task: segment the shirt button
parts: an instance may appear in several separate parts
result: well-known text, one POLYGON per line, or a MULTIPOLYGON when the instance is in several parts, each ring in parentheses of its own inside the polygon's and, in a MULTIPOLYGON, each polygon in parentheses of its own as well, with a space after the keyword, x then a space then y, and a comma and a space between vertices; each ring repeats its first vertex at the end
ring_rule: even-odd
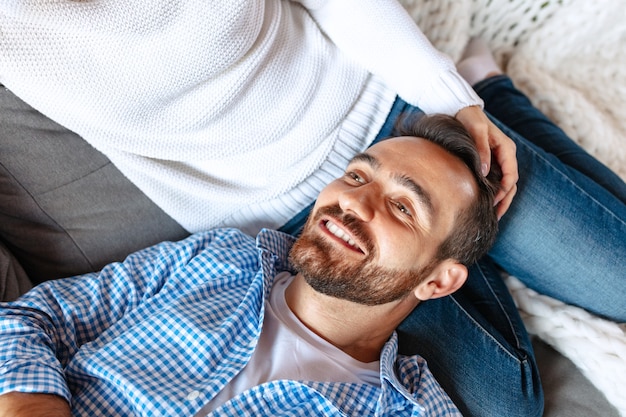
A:
POLYGON ((200 396, 200 392, 196 391, 193 391, 188 394, 187 399, 188 400, 192 401, 196 399, 200 396))

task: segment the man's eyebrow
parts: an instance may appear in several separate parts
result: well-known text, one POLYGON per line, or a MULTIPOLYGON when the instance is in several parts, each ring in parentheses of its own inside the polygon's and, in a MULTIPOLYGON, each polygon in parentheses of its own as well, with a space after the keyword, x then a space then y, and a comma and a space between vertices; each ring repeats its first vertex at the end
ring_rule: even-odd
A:
POLYGON ((371 166, 372 168, 377 169, 381 166, 381 164, 379 160, 373 156, 369 154, 365 153, 360 153, 356 155, 351 159, 350 163, 361 162, 365 163, 371 166))
POLYGON ((423 205, 427 208, 427 215, 432 218, 434 211, 434 207, 432 202, 432 198, 429 192, 424 189, 424 188, 411 178, 405 175, 398 174, 394 176, 393 180, 398 184, 408 189, 413 193, 415 198, 423 205))
MULTIPOLYGON (((409 190, 414 196, 416 200, 426 207, 427 215, 432 218, 434 211, 431 194, 414 180, 406 175, 398 174, 393 176, 393 181, 399 185, 409 190)), ((381 167, 382 163, 375 157, 367 153, 361 153, 354 156, 350 163, 361 162, 368 164, 375 170, 381 167)))

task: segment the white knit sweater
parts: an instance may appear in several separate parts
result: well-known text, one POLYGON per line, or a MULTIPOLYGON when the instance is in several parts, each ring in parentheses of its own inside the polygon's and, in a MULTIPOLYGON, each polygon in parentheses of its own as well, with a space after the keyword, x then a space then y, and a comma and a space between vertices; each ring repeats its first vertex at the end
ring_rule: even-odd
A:
POLYGON ((221 226, 237 226, 252 234, 262 227, 279 227, 312 201, 327 182, 341 175, 349 159, 372 141, 385 120, 396 94, 427 111, 454 114, 461 108, 481 102, 456 73, 452 62, 432 48, 401 6, 389 0, 320 0, 295 2, 280 0, 149 0, 135 1, 1 0, 0 5, 0 82, 35 108, 80 135, 104 154, 154 202, 190 232, 221 226))

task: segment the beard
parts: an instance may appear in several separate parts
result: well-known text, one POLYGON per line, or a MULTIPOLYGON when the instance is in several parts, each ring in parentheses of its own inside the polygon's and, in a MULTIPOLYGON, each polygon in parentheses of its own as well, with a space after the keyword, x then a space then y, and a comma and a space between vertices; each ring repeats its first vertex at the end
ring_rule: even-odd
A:
POLYGON ((339 206, 322 207, 308 220, 300 237, 295 243, 290 252, 290 259, 296 270, 302 274, 305 280, 314 290, 325 295, 369 306, 385 304, 405 297, 420 283, 420 277, 424 276, 425 268, 418 270, 398 270, 375 264, 376 254, 372 240, 362 221, 349 214, 344 214, 339 206), (314 231, 324 214, 338 220, 367 247, 367 257, 359 261, 348 260, 327 241, 314 231))

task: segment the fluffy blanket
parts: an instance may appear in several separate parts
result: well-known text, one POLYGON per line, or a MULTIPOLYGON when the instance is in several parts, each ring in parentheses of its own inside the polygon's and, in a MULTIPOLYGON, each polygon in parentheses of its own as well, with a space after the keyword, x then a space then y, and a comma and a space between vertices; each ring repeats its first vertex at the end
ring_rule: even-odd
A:
MULTIPOLYGON (((441 50, 458 59, 470 37, 479 36, 488 42, 499 64, 533 103, 568 133, 573 139, 626 180, 626 51, 626 9, 622 0, 589 1, 584 0, 401 0, 427 36, 441 50)), ((626 383, 626 326, 597 318, 579 309, 538 294, 527 288, 512 276, 507 281, 529 331, 537 335, 573 361, 619 411, 626 417, 626 396, 622 393, 626 383)))

